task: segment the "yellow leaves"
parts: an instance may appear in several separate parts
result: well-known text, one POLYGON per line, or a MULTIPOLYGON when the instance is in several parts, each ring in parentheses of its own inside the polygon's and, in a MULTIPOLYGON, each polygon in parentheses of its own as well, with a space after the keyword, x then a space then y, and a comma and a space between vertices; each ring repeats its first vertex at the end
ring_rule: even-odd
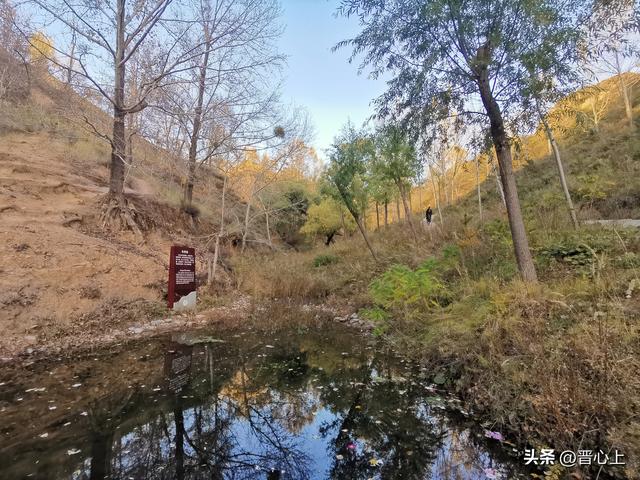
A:
POLYGON ((355 223, 349 214, 345 214, 342 210, 342 206, 332 199, 323 199, 320 204, 314 204, 309 207, 307 214, 307 221, 300 231, 304 234, 311 235, 321 234, 326 235, 340 230, 344 224, 348 231, 350 232, 355 230, 355 223))
POLYGON ((33 63, 48 63, 48 61, 54 57, 54 47, 51 39, 42 32, 38 31, 31 36, 29 40, 30 47, 29 48, 29 54, 30 58, 33 63))
POLYGON ((472 228, 466 227, 457 241, 457 244, 461 249, 472 248, 480 245, 480 239, 478 230, 476 228, 472 228))
POLYGON ((301 140, 294 139, 284 152, 271 152, 272 157, 266 153, 261 153, 255 149, 249 149, 245 150, 243 159, 235 165, 229 166, 228 175, 235 191, 247 202, 255 191, 277 180, 290 181, 300 181, 315 175, 320 162, 314 149, 305 145, 301 140))

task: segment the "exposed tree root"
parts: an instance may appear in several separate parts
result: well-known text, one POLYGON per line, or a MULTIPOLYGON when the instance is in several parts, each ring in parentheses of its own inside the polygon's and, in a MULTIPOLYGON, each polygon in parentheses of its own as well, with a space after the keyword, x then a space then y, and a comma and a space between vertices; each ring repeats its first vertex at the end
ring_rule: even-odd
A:
POLYGON ((149 226, 149 222, 135 207, 132 202, 123 196, 111 195, 107 195, 102 204, 102 211, 100 220, 104 229, 123 230, 128 229, 132 231, 142 240, 144 239, 143 231, 148 230, 149 226))

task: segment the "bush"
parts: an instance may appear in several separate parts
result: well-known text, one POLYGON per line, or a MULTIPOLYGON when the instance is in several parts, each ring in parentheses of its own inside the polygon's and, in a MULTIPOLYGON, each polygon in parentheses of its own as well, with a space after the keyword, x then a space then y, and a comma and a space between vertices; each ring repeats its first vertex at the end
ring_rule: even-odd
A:
POLYGON ((614 260, 614 266, 627 269, 636 268, 640 268, 640 255, 634 252, 625 252, 622 256, 618 257, 614 260))
POLYGON ((593 202, 606 199, 614 186, 615 188, 615 183, 602 178, 600 176, 593 174, 585 174, 577 176, 576 180, 577 185, 573 193, 577 200, 591 205, 593 202))
POLYGON ((373 323, 374 327, 373 334, 377 336, 382 335, 386 333, 389 325, 388 321, 389 319, 389 314, 383 309, 377 306, 370 308, 360 309, 359 316, 373 323))
POLYGON ((449 302, 446 298, 444 285, 435 271, 438 264, 435 259, 429 259, 414 270, 404 265, 394 265, 370 284, 370 293, 375 303, 385 309, 404 308, 409 307, 428 308, 441 305, 449 302))
POLYGON ((587 245, 582 243, 577 245, 573 245, 570 243, 558 243, 541 249, 540 253, 543 258, 552 258, 567 264, 574 266, 587 266, 592 264, 595 259, 595 251, 587 245))
POLYGON ((317 268, 320 267, 330 265, 338 262, 339 258, 333 255, 327 254, 321 254, 316 256, 313 260, 313 266, 317 268))

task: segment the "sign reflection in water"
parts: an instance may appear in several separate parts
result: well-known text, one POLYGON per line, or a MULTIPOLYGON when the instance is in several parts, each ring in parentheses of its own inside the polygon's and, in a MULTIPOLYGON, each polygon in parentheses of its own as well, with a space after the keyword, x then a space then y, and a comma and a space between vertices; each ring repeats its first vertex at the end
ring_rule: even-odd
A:
MULTIPOLYGON (((322 479, 326 478, 361 479, 484 478, 485 469, 503 470, 512 479, 515 474, 489 454, 481 430, 476 435, 443 410, 444 400, 428 392, 416 368, 356 336, 340 331, 267 339, 252 334, 240 335, 224 343, 210 337, 181 335, 179 344, 166 341, 142 345, 109 359, 110 371, 100 371, 92 359, 62 368, 33 382, 50 381, 46 396, 33 397, 33 403, 10 402, 0 419, 17 424, 24 408, 42 408, 52 397, 63 413, 63 417, 32 419, 29 428, 16 436, 10 446, 0 446, 0 479, 33 478, 60 479, 322 479), (85 374, 81 395, 69 399, 69 387, 56 389, 80 370, 85 374), (45 440, 37 436, 44 430, 52 432, 45 440)), ((16 384, 16 391, 30 387, 16 384)))

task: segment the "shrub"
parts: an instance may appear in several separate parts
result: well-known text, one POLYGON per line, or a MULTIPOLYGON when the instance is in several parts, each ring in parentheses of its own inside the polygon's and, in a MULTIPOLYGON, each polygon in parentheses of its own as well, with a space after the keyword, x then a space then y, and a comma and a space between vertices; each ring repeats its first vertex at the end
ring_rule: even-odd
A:
POLYGON ((553 258, 564 263, 574 266, 585 266, 593 264, 595 252, 592 248, 585 244, 572 245, 571 243, 558 243, 541 249, 540 253, 543 258, 553 258))
POLYGON ((609 181, 594 174, 585 174, 577 176, 576 180, 577 186, 573 192, 577 200, 589 204, 599 200, 603 200, 607 198, 611 189, 615 186, 614 182, 609 181))
POLYGON ((414 270, 404 265, 394 265, 370 284, 370 293, 375 303, 383 308, 388 309, 411 307, 418 307, 429 308, 435 306, 439 306, 443 303, 448 303, 445 293, 445 287, 435 271, 438 264, 436 260, 429 259, 414 270))
POLYGON ((317 268, 320 267, 330 265, 338 262, 339 258, 333 255, 327 254, 321 254, 316 256, 313 260, 313 266, 317 268))
POLYGON ((382 335, 386 333, 389 325, 388 321, 389 319, 389 314, 383 309, 377 306, 370 308, 360 309, 359 316, 373 323, 374 327, 373 334, 377 336, 382 335))
POLYGON ((495 219, 484 224, 483 229, 485 234, 487 234, 491 240, 497 243, 501 243, 510 244, 511 242, 510 232, 508 223, 504 220, 500 219, 495 219))
POLYGON ((614 261, 614 266, 622 268, 640 268, 640 255, 634 252, 625 252, 624 254, 618 257, 614 261))

